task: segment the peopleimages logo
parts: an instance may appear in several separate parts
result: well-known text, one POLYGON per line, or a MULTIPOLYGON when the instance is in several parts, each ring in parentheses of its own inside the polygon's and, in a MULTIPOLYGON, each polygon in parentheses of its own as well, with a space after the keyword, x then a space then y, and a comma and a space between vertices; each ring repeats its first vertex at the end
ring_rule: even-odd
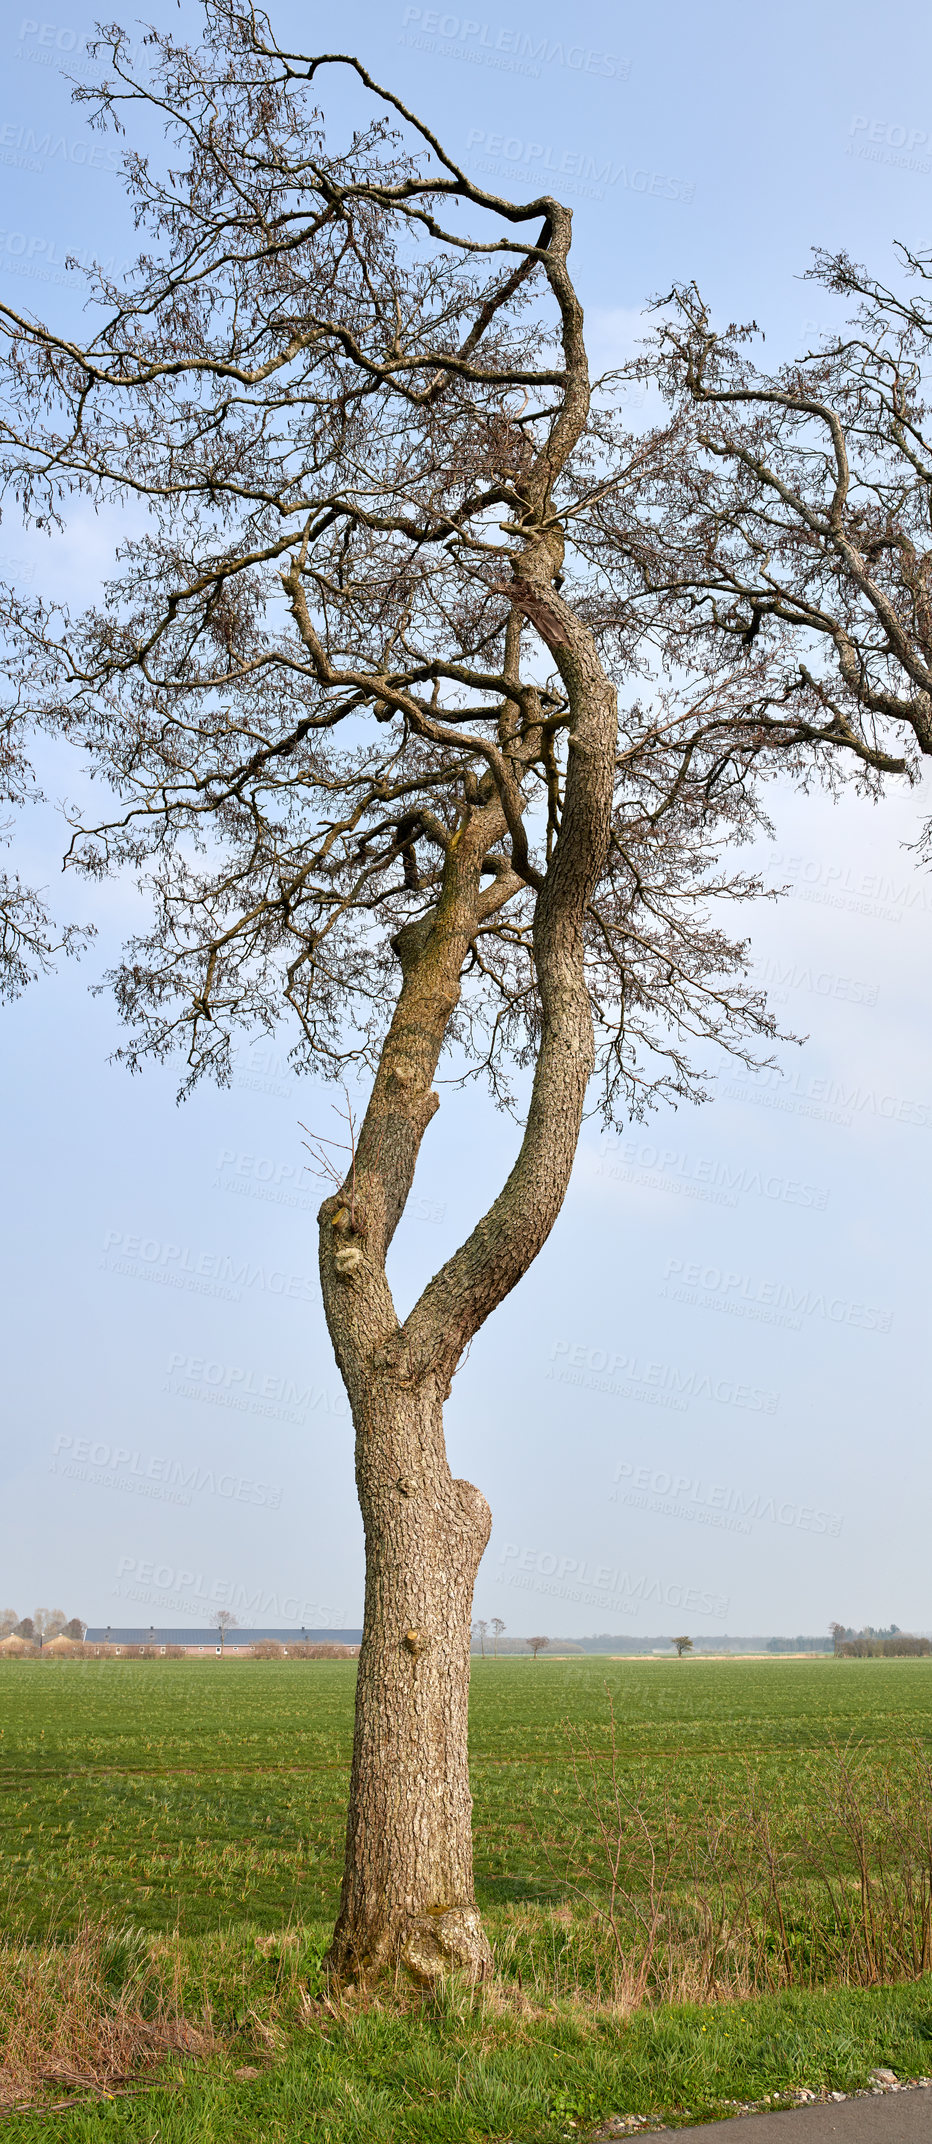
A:
POLYGON ((20 43, 35 43, 36 48, 47 52, 56 51, 65 58, 77 52, 86 52, 86 41, 75 27, 58 25, 53 23, 41 22, 36 18, 22 18, 18 34, 20 43))
POLYGON ((584 150, 559 149, 538 141, 473 127, 467 141, 468 150, 482 149, 489 162, 475 166, 480 171, 502 172, 513 178, 523 169, 532 183, 549 176, 595 199, 604 199, 604 189, 616 187, 653 198, 691 202, 695 194, 694 182, 614 161, 609 157, 597 157, 584 150))
POLYGON ((13 554, 0 554, 0 577, 14 576, 25 583, 31 584, 35 578, 36 569, 35 564, 27 561, 13 554))
POLYGON ((767 858, 767 867, 781 874, 786 884, 795 887, 798 898, 886 921, 899 922, 905 913, 916 910, 923 914, 932 911, 932 893, 918 874, 909 880, 893 880, 875 872, 866 872, 786 850, 775 850, 767 858))
POLYGON ((30 125, 7 122, 0 125, 0 162, 42 172, 48 162, 58 162, 80 168, 117 172, 121 169, 122 153, 118 148, 92 139, 73 139, 50 131, 40 132, 30 125))
POLYGON ((147 1455, 131 1448, 62 1433, 55 1440, 50 1471, 97 1486, 107 1487, 189 1505, 192 1494, 206 1493, 275 1510, 281 1506, 282 1486, 260 1482, 229 1470, 215 1469, 164 1455, 147 1455))
POLYGON ((845 1081, 825 1078, 804 1078, 798 1073, 784 1073, 781 1067, 763 1066, 742 1069, 722 1091, 729 1097, 850 1127, 858 1116, 924 1129, 932 1129, 932 1105, 927 1101, 849 1084, 845 1081))
POLYGON ((281 1375, 265 1374, 244 1366, 225 1364, 205 1357, 176 1352, 169 1357, 168 1375, 162 1390, 172 1396, 193 1399, 205 1404, 303 1425, 309 1413, 319 1412, 345 1418, 350 1414, 345 1393, 312 1384, 302 1385, 281 1375))
POLYGON ((295 1066, 289 1057, 263 1046, 249 1050, 237 1064, 232 1083, 239 1088, 289 1100, 294 1094, 296 1087, 295 1066))
POLYGON ((755 980, 767 989, 772 1001, 776 993, 806 992, 824 999, 850 1003, 870 1008, 878 1003, 879 984, 816 969, 791 960, 771 958, 760 963, 755 970, 755 980))
POLYGON ((107 1271, 197 1293, 215 1295, 238 1302, 246 1289, 309 1302, 317 1300, 315 1278, 238 1260, 228 1254, 198 1253, 176 1243, 110 1229, 106 1234, 100 1266, 107 1271))
POLYGON ((434 50, 434 40, 439 38, 444 46, 456 48, 451 55, 483 64, 511 65, 517 61, 522 70, 539 78, 541 66, 560 65, 576 73, 604 79, 626 80, 630 73, 630 60, 610 53, 556 39, 445 12, 408 5, 403 14, 403 28, 419 32, 416 42, 434 50))
MULTIPOLYGON (((44 22, 36 18, 22 18, 19 27, 15 55, 19 61, 61 68, 69 78, 76 75, 98 76, 109 55, 104 48, 103 60, 89 51, 90 41, 76 26, 44 22)), ((143 43, 134 47, 125 44, 122 49, 123 64, 137 72, 142 68, 149 68, 151 56, 143 43)))
POLYGON ((272 1158, 223 1148, 220 1152, 211 1188, 238 1195, 312 1212, 320 1206, 321 1191, 308 1177, 306 1166, 297 1161, 276 1161, 272 1158))
POLYGON ((0 228, 0 271, 60 285, 80 269, 89 269, 96 265, 106 277, 124 276, 134 264, 128 259, 119 264, 115 255, 95 263, 92 251, 65 246, 62 250, 60 241, 43 234, 0 228))
POLYGON ((593 1564, 588 1559, 565 1556, 536 1548, 506 1543, 499 1555, 500 1576, 503 1582, 541 1593, 553 1593, 560 1598, 615 1608, 618 1612, 637 1613, 641 1606, 651 1603, 717 1617, 727 1614, 730 1599, 715 1593, 643 1574, 636 1577, 618 1568, 593 1564))
POLYGON ((715 1309, 737 1316, 800 1330, 803 1317, 821 1317, 830 1322, 876 1332, 890 1332, 893 1324, 893 1312, 776 1280, 757 1280, 751 1275, 713 1265, 670 1259, 660 1295, 694 1305, 715 1309))
POLYGON ((709 1399, 718 1404, 773 1415, 779 1406, 779 1393, 695 1369, 684 1370, 678 1366, 639 1358, 565 1339, 557 1339, 552 1345, 546 1377, 581 1388, 685 1412, 691 1400, 709 1399))
POLYGON ((846 153, 870 161, 879 162, 913 171, 921 175, 929 175, 932 170, 929 153, 932 136, 929 129, 915 127, 907 128, 905 124, 855 114, 850 125, 846 153))
POLYGON ((750 1534, 752 1520, 768 1520, 772 1523, 837 1538, 842 1531, 842 1515, 799 1504, 795 1501, 705 1482, 697 1476, 620 1461, 616 1469, 609 1501, 621 1502, 667 1515, 750 1534))
POLYGON ((156 1604, 162 1611, 172 1610, 206 1618, 212 1606, 232 1608, 246 1624, 254 1617, 273 1617, 277 1623, 345 1629, 349 1617, 343 1612, 293 1595, 285 1595, 262 1586, 251 1588, 243 1582, 226 1578, 214 1579, 194 1570, 125 1555, 120 1559, 112 1592, 120 1598, 156 1604))
POLYGON ((596 1150, 595 1175, 642 1187, 665 1190, 705 1202, 735 1207, 740 1196, 756 1196, 817 1211, 825 1210, 830 1196, 827 1188, 757 1168, 713 1158, 692 1157, 683 1149, 664 1147, 638 1136, 622 1141, 610 1141, 596 1150))

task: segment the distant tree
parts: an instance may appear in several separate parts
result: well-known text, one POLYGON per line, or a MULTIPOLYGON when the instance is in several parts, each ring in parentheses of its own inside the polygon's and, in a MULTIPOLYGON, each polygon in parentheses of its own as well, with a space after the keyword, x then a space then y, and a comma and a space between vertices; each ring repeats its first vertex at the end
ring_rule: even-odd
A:
POLYGON ((846 1627, 835 1620, 829 1623, 829 1632, 833 1641, 834 1653, 838 1654, 840 1644, 846 1636, 846 1627))
POLYGON ((35 1634, 41 1647, 45 1642, 59 1636, 64 1629, 66 1620, 63 1610, 57 1609, 50 1611, 38 1607, 34 1613, 33 1621, 35 1634))
POLYGON ((488 1622, 484 1620, 477 1620, 474 1626, 474 1633, 478 1636, 481 1652, 481 1656, 485 1658, 484 1646, 486 1637, 488 1633, 488 1622))
POLYGON ((531 1650, 536 1661, 540 1651, 548 1647, 550 1642, 548 1636, 538 1635, 527 1638, 525 1642, 531 1650))
POLYGON ((17 1612, 11 1609, 0 1611, 0 1640, 5 1639, 16 1629, 18 1621, 17 1612))
POLYGON ((87 1626, 83 1620, 77 1617, 73 1617, 66 1624, 62 1634, 70 1640, 84 1642, 87 1626))
POLYGON ((506 1626, 503 1620, 499 1617, 495 1617, 491 1619, 491 1627, 493 1635, 494 1647, 494 1657, 497 1658, 498 1644, 500 1636, 504 1633, 506 1626))
POLYGON ((15 1627, 15 1635, 29 1642, 34 1642, 36 1637, 36 1629, 33 1619, 27 1616, 19 1621, 15 1627))
POLYGON ((229 1630, 239 1627, 237 1617, 231 1610, 221 1609, 216 1613, 214 1620, 220 1637, 221 1653, 225 1650, 226 1635, 229 1630))
POLYGON ((687 1635, 681 1635, 672 1638, 671 1642, 675 1645, 679 1659, 693 1650, 693 1640, 687 1635))

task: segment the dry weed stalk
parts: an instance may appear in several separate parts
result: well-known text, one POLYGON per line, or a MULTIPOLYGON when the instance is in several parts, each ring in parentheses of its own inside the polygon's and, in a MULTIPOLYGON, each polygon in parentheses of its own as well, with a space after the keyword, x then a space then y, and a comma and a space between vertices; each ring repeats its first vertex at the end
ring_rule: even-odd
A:
POLYGON ((571 1926, 578 1978, 587 1952, 597 2001, 608 1975, 611 2002, 627 2011, 643 2002, 732 1999, 797 1985, 844 1984, 858 1987, 917 1977, 932 1967, 932 1763, 917 1747, 909 1763, 877 1762, 858 1748, 832 1748, 809 1782, 806 1814, 769 1793, 749 1764, 737 1795, 711 1774, 704 1790, 672 1765, 660 1788, 643 1763, 633 1769, 619 1746, 610 1692, 607 1741, 597 1748, 587 1730, 565 1729, 580 1815, 575 1835, 565 1832, 561 1869, 550 1869, 579 1907, 571 1926), (585 1833, 599 1846, 603 1881, 588 1876, 585 1833))

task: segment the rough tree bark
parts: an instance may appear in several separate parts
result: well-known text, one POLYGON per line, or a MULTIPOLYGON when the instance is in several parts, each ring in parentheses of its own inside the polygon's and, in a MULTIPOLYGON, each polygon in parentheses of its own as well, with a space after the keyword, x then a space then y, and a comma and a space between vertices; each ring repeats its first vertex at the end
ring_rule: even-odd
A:
POLYGON ((357 1422, 357 1479, 366 1537, 366 1584, 345 1873, 330 1961, 341 1979, 366 1980, 384 1963, 398 1958, 424 1983, 456 1966, 482 1978, 491 1956, 475 1904, 467 1746, 471 1610, 475 1577, 490 1530, 490 1509, 477 1488, 450 1475, 444 1444, 441 1402, 432 1379, 405 1391, 396 1372, 375 1372, 357 1422))
POLYGON ((534 939, 542 1018, 541 1038, 525 1135, 508 1183, 464 1244, 433 1279, 403 1325, 397 1321, 385 1273, 385 1256, 410 1188, 421 1139, 438 1103, 430 1083, 458 996, 463 965, 480 921, 513 890, 510 870, 481 892, 481 866, 506 825, 500 800, 476 804, 447 846, 443 888, 436 910, 395 941, 404 979, 350 1176, 320 1214, 320 1277, 331 1335, 352 1406, 356 1435, 356 1473, 366 1541, 366 1587, 345 1870, 330 1966, 340 1981, 364 1981, 389 1961, 400 1960, 423 1982, 457 1967, 481 1978, 492 1962, 474 1897, 467 1732, 473 1586, 492 1520, 480 1490, 450 1476, 441 1413, 452 1376, 472 1335, 527 1270, 551 1231, 568 1187, 594 1055, 592 1017, 584 973, 584 918, 607 853, 615 767, 616 699, 590 635, 557 593, 563 542, 553 533, 526 547, 509 590, 515 609, 531 616, 558 662, 570 700, 570 744, 562 823, 537 902, 534 939))
POLYGON ((471 1613, 474 1580, 492 1523, 486 1501, 469 1483, 453 1481, 447 1461, 442 1422, 443 1388, 436 1368, 410 1362, 385 1275, 385 1258, 409 1191, 423 1134, 438 1104, 431 1085, 475 925, 508 890, 480 891, 481 862, 505 823, 499 809, 479 806, 446 853, 442 894, 434 913, 401 933, 395 945, 404 981, 361 1132, 356 1164, 341 1193, 325 1201, 320 1214, 321 1280, 331 1337, 351 1402, 356 1438, 356 1476, 366 1542, 366 1585, 344 1881, 330 1964, 340 1980, 368 1981, 385 1963, 401 1960, 423 1981, 458 1964, 481 1976, 490 1962, 474 1901, 467 1735, 471 1613))

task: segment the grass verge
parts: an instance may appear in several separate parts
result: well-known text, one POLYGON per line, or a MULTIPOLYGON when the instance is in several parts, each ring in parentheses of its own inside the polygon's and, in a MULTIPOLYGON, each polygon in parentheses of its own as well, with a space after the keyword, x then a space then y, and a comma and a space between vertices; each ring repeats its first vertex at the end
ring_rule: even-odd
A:
POLYGON ((425 2005, 400 1989, 364 2014, 326 2008, 319 1971, 337 1900, 352 1719, 353 1663, 230 1663, 221 1670, 143 1661, 20 1663, 2 1676, 0 1855, 0 2050, 10 2135, 41 2138, 284 2140, 284 2144, 429 2144, 584 2137, 614 2113, 685 2122, 800 2088, 852 2091, 878 2066, 908 2077, 932 2072, 932 1782, 927 1662, 772 1663, 759 1673, 726 1663, 683 1674, 681 1665, 483 1663, 472 1692, 477 1889, 499 1965, 498 1985, 475 1998, 450 1988, 425 2005))
POLYGON ((57 1981, 59 2034, 39 1981, 20 1972, 18 2005, 0 1988, 4 2033, 20 2050, 20 2084, 46 2102, 6 2109, 6 2132, 18 2138, 82 2144, 122 2137, 163 2144, 396 2144, 480 2144, 480 2140, 581 2138, 612 2115, 638 2114, 675 2124, 727 2114, 735 2103, 809 2090, 856 2091, 879 2066, 904 2078, 932 2073, 932 1976, 895 1987, 789 1990, 736 2003, 661 2005, 624 2014, 577 1999, 534 2000, 513 1983, 474 1993, 449 1985, 425 2001, 399 1993, 357 2014, 317 2000, 317 1967, 328 1930, 322 1926, 270 1940, 244 1930, 198 1943, 86 1936, 60 1950, 57 1981), (30 2042, 26 2000, 39 2001, 30 2042))

